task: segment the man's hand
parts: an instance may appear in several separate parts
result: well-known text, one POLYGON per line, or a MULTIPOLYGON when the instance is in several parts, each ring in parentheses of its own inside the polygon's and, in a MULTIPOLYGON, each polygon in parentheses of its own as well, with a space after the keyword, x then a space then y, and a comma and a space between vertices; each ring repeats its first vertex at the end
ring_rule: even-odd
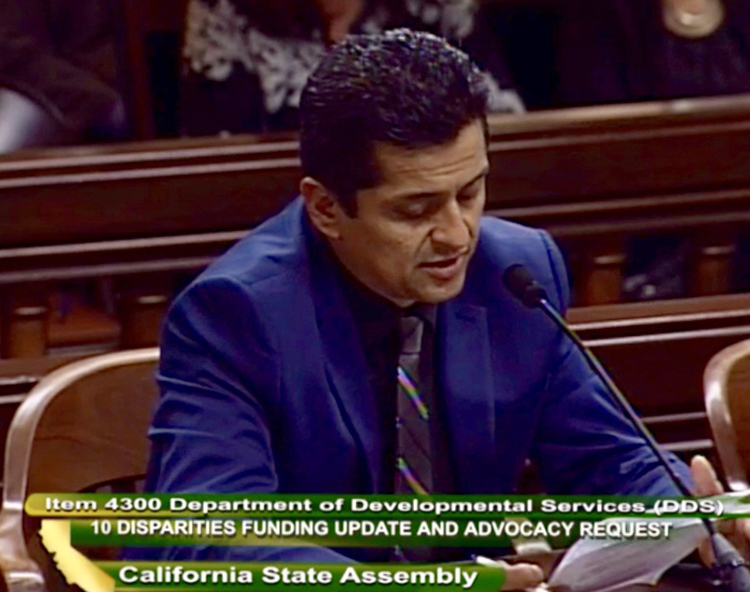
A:
POLYGON ((526 588, 534 588, 543 582, 544 578, 544 574, 542 570, 539 566, 528 563, 509 564, 501 560, 496 560, 500 567, 504 569, 506 577, 501 590, 522 590, 526 588))
MULTIPOLYGON (((696 495, 701 497, 722 494, 724 490, 722 485, 719 481, 713 468, 709 461, 703 456, 697 455, 691 461, 690 469, 696 486, 696 495)), ((750 519, 738 519, 722 523, 719 529, 741 553, 746 559, 750 558, 750 519)), ((712 564, 714 558, 709 541, 705 541, 698 550, 702 559, 706 565, 712 564)))

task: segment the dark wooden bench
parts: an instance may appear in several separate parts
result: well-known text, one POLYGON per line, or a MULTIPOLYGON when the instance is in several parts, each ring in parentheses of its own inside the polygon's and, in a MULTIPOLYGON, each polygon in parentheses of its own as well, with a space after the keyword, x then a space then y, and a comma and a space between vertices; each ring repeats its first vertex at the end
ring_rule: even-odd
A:
MULTIPOLYGON (((117 296, 117 320, 107 332, 107 342, 129 347, 154 344, 161 317, 179 279, 194 274, 253 226, 284 206, 295 195, 299 172, 294 136, 156 142, 30 152, 0 159, 0 290, 4 304, 0 321, 4 357, 41 356, 48 350, 48 303, 50 287, 62 281, 107 277, 117 296)), ((679 230, 692 237, 692 295, 723 293, 728 289, 729 262, 737 229, 750 220, 750 171, 742 157, 750 147, 750 97, 738 97, 580 109, 492 119, 488 213, 549 229, 567 251, 576 283, 575 303, 589 305, 618 301, 628 238, 679 230)), ((52 330, 51 339, 66 331, 52 330)))
MULTIPOLYGON (((568 316, 569 321, 610 371, 614 379, 637 409, 660 442, 686 458, 697 452, 714 456, 713 444, 703 403, 702 373, 709 359, 722 348, 750 336, 750 294, 714 296, 644 303, 627 303, 570 309, 568 316)), ((46 373, 66 363, 79 359, 81 355, 60 355, 26 359, 0 360, 0 437, 5 434, 16 408, 26 393, 46 373)))
POLYGON ((750 337, 750 293, 653 302, 616 304, 572 309, 568 316, 570 322, 611 373, 617 383, 643 417, 659 441, 676 451, 685 453, 710 452, 713 446, 703 400, 703 371, 710 358, 722 348, 750 337))
POLYGON ((748 96, 589 108, 532 114, 527 117, 497 123, 503 134, 493 135, 491 147, 493 170, 491 174, 488 212, 549 230, 568 252, 577 284, 577 303, 583 305, 618 302, 629 238, 678 232, 690 237, 692 246, 690 266, 690 295, 724 294, 729 288, 730 262, 738 230, 750 220, 750 176, 743 157, 750 145, 750 100, 748 96))

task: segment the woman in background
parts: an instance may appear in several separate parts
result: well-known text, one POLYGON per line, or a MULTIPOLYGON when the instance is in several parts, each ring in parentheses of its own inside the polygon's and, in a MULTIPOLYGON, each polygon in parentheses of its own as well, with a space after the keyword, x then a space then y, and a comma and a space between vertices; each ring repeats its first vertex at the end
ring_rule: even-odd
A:
POLYGON ((560 27, 558 54, 560 94, 563 105, 573 105, 696 97, 750 92, 750 7, 745 0, 566 0, 560 27))
MULTIPOLYGON (((746 0, 566 0, 560 27, 558 50, 558 65, 561 104, 571 106, 605 103, 671 99, 743 93, 750 93, 750 6, 746 0)), ((633 241, 624 289, 627 296, 634 299, 668 298, 686 296, 689 242, 686 237, 676 235, 671 237, 651 237, 633 241)), ((734 267, 734 289, 750 290, 750 282, 744 279, 750 276, 750 231, 746 231, 736 247, 734 267)))
POLYGON ((277 0, 272 3, 255 0, 190 0, 183 49, 184 64, 182 106, 183 132, 188 135, 294 130, 298 127, 297 111, 302 88, 328 46, 351 33, 373 33, 401 26, 430 31, 445 37, 471 55, 485 71, 491 90, 491 108, 497 112, 523 112, 523 104, 514 90, 506 67, 500 42, 483 22, 476 5, 470 0, 277 0))

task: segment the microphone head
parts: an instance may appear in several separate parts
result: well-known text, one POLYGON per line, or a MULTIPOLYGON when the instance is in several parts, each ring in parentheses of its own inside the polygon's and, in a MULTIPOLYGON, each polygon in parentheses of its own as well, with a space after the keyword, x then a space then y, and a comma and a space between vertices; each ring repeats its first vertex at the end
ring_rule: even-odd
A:
POLYGON ((546 300, 547 296, 545 290, 536 282, 523 265, 519 264, 515 264, 507 268, 503 276, 503 280, 505 285, 511 293, 527 307, 534 308, 540 305, 542 300, 546 300))

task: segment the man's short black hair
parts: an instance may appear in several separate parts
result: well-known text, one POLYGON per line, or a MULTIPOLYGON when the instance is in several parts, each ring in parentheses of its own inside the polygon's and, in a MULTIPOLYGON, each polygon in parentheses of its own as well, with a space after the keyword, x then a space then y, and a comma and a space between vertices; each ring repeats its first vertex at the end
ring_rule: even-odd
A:
POLYGON ((478 121, 486 128, 487 90, 483 76, 467 55, 435 35, 404 29, 398 29, 375 35, 351 35, 327 54, 309 79, 301 97, 300 115, 301 121, 300 155, 304 174, 315 178, 333 192, 350 216, 356 213, 356 191, 376 186, 381 180, 374 158, 375 143, 384 143, 408 149, 442 145, 456 138, 461 130, 471 122, 478 121))

